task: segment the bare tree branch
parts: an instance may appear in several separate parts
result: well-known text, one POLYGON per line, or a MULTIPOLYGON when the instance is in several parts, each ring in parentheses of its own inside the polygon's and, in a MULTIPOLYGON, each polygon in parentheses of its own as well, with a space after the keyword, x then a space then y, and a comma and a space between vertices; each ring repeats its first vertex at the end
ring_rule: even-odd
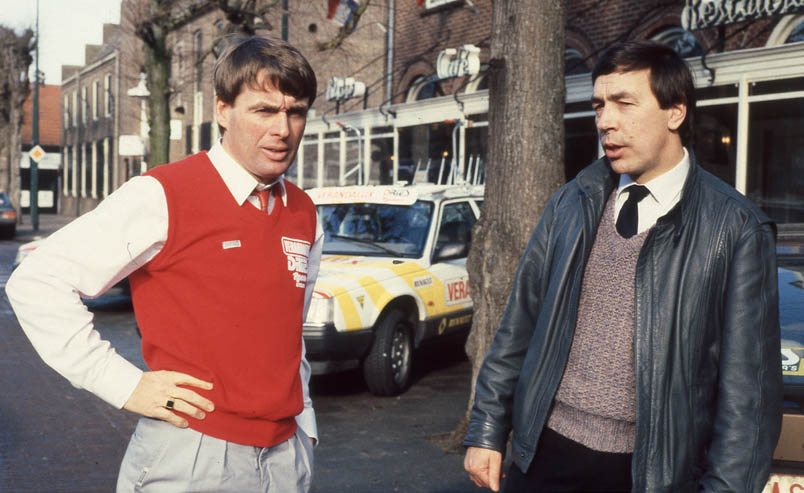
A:
POLYGON ((341 46, 346 39, 355 31, 357 24, 371 2, 371 0, 365 0, 352 15, 346 24, 339 29, 338 32, 334 38, 327 42, 317 43, 317 49, 320 51, 332 50, 341 46))

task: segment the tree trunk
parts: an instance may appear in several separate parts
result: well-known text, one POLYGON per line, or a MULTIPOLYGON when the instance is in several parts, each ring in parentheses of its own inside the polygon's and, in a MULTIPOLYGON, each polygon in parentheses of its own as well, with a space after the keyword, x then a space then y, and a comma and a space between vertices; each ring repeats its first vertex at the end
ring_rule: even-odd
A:
POLYGON ((166 41, 168 30, 157 22, 153 22, 152 27, 152 43, 143 43, 144 49, 148 89, 151 94, 148 101, 150 114, 149 121, 149 148, 147 160, 149 169, 169 162, 170 140, 170 110, 169 106, 170 90, 170 76, 171 56, 167 48, 166 41))
MULTIPOLYGON (((7 193, 10 199, 12 204, 18 212, 17 217, 17 223, 20 224, 22 220, 21 199, 20 167, 22 155, 21 154, 21 138, 22 108, 25 97, 19 94, 15 94, 11 99, 11 106, 9 110, 9 132, 8 149, 9 161, 7 193)), ((28 93, 20 87, 17 91, 28 93)))
MULTIPOLYGON (((564 47, 565 3, 546 0, 496 0, 493 4, 491 47, 489 70, 489 158, 482 216, 474 229, 472 246, 467 262, 474 306, 474 316, 466 350, 472 365, 472 387, 467 410, 467 419, 474 401, 474 383, 479 369, 493 339, 507 302, 516 268, 532 231, 548 199, 564 181, 564 47)), ((460 439, 465 421, 454 436, 460 439)))

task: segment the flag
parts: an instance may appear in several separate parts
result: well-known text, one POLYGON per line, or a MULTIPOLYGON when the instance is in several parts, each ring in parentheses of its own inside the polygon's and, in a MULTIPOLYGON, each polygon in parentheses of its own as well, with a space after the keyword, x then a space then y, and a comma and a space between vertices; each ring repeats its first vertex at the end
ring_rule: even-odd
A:
POLYGON ((328 0, 328 19, 341 26, 348 24, 354 13, 359 9, 359 4, 353 0, 328 0))

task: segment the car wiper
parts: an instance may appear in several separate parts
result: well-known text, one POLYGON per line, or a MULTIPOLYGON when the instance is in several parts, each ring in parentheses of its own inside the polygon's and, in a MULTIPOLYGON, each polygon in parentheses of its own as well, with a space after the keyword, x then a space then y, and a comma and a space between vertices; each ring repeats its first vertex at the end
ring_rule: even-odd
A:
POLYGON ((330 237, 336 239, 345 240, 357 243, 364 244, 374 247, 380 250, 393 256, 399 256, 400 254, 393 250, 378 244, 371 240, 363 239, 347 236, 335 234, 331 234, 330 237))

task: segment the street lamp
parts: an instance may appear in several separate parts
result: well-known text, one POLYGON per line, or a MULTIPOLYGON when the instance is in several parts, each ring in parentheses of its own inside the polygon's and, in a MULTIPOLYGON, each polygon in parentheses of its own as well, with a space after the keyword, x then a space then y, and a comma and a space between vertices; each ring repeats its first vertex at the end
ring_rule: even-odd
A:
POLYGON ((150 95, 149 91, 146 84, 146 74, 141 72, 139 76, 140 79, 138 85, 126 91, 128 95, 134 97, 139 98, 141 103, 140 120, 140 136, 142 147, 142 152, 141 173, 147 168, 145 161, 145 144, 148 136, 149 128, 146 111, 146 101, 150 95))

